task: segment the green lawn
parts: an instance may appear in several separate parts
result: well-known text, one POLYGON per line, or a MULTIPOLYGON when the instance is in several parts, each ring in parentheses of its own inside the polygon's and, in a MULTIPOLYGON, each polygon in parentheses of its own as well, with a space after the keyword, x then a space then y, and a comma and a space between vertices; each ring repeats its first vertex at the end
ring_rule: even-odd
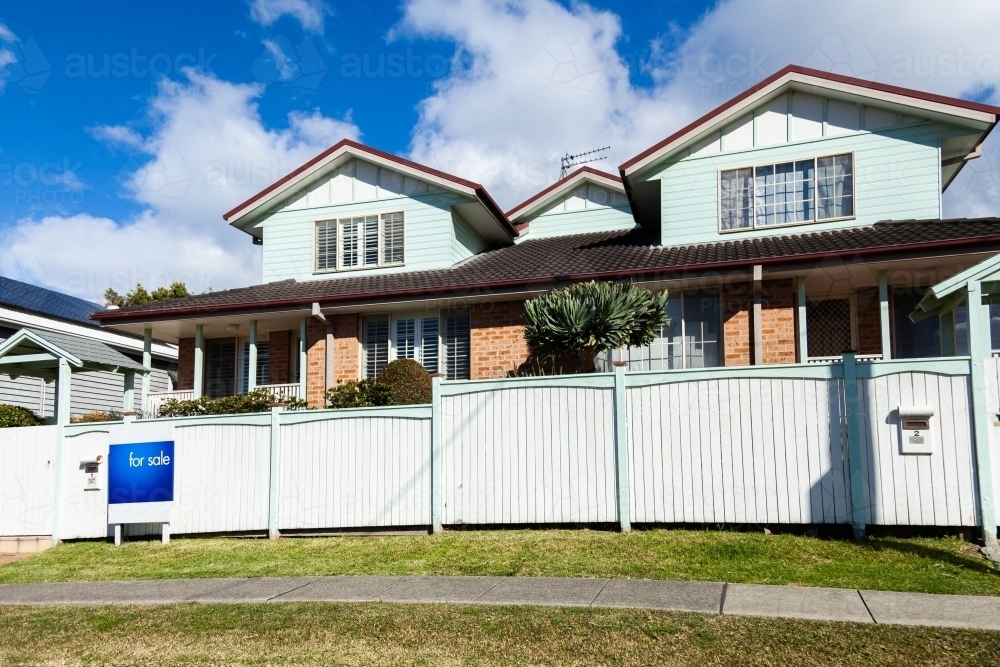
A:
POLYGON ((713 531, 661 530, 635 531, 629 534, 580 530, 523 530, 515 531, 458 531, 435 535, 282 539, 277 541, 237 539, 176 539, 166 548, 157 542, 131 542, 117 548, 108 543, 86 542, 63 545, 27 559, 0 566, 0 583, 85 580, 359 574, 398 575, 422 574, 605 577, 724 581, 942 593, 1000 595, 1000 575, 972 544, 952 538, 870 538, 862 542, 783 535, 713 531))
POLYGON ((64 608, 0 607, 0 664, 119 665, 248 664, 498 665, 502 664, 673 665, 995 665, 1000 659, 1000 642, 995 632, 727 617, 647 611, 421 605, 304 604, 204 605, 64 608))

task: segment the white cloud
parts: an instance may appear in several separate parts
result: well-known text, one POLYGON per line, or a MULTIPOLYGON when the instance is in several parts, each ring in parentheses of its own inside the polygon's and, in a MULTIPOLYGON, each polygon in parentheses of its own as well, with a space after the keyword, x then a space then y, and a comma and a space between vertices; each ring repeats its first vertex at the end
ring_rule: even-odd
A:
MULTIPOLYGON (((459 47, 450 73, 419 106, 420 116, 412 137, 412 157, 483 182, 506 207, 548 184, 557 174, 560 155, 611 144, 612 158, 595 166, 613 171, 623 161, 790 62, 953 96, 973 94, 996 102, 1000 76, 1000 46, 994 31, 1000 23, 1000 3, 985 0, 914 5, 900 0, 874 3, 867 0, 803 5, 789 0, 762 3, 751 0, 722 1, 684 34, 670 34, 640 50, 640 58, 623 52, 620 21, 614 14, 575 2, 567 8, 550 0, 515 0, 504 4, 477 0, 409 0, 395 34, 450 40, 459 47), (628 80, 627 63, 639 63, 654 81, 651 88, 636 87, 628 80)), ((964 188, 964 172, 946 193, 946 215, 965 215, 974 208, 1000 214, 997 196, 990 200, 986 190, 964 188)), ((987 147, 1000 145, 998 137, 989 141, 987 147)))
POLYGON ((251 19, 266 27, 271 25, 284 15, 288 15, 298 20, 304 30, 317 34, 322 34, 324 29, 324 17, 331 12, 323 0, 251 0, 251 19))
POLYGON ((229 227, 220 215, 344 137, 359 138, 359 129, 349 120, 331 119, 317 112, 289 114, 286 129, 265 128, 254 104, 261 87, 226 82, 187 69, 187 82, 164 82, 149 106, 147 122, 154 128, 145 138, 122 126, 93 128, 94 136, 128 146, 135 151, 122 176, 126 195, 143 206, 143 211, 132 220, 116 221, 84 215, 23 220, 0 233, 0 273, 96 300, 109 285, 120 291, 141 282, 149 288, 182 279, 194 290, 217 289, 257 283, 261 276, 260 256, 247 235, 229 227))
POLYGON ((261 41, 273 59, 274 65, 278 73, 278 78, 285 81, 294 79, 296 75, 296 68, 291 57, 285 54, 280 45, 273 40, 266 39, 261 41))
POLYGON ((138 132, 131 128, 119 125, 120 126, 96 126, 88 129, 88 132, 95 138, 115 148, 123 147, 129 149, 135 150, 140 148, 144 141, 142 136, 138 132))
POLYGON ((6 67, 17 62, 17 57, 15 53, 6 46, 13 44, 19 41, 15 34, 5 25, 0 22, 0 94, 4 91, 8 79, 6 67))

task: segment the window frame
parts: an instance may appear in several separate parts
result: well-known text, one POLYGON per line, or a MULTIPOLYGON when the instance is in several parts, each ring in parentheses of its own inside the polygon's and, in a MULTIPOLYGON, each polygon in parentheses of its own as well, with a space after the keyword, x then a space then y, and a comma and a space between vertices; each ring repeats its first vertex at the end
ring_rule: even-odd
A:
MULTIPOLYGON (((354 215, 332 216, 313 219, 312 242, 313 275, 369 270, 381 268, 405 266, 406 262, 406 210, 395 209, 383 212, 371 213, 361 213, 354 215), (344 266, 343 255, 344 223, 357 218, 366 218, 373 215, 377 217, 377 263, 352 266, 344 266), (385 236, 386 230, 385 217, 397 214, 402 216, 402 245, 401 250, 402 260, 398 262, 385 262, 385 236), (333 223, 335 227, 335 246, 334 250, 335 262, 334 268, 319 268, 319 234, 320 224, 333 223)), ((366 251, 365 242, 366 235, 363 228, 358 236, 358 254, 363 259, 366 251)))
POLYGON ((821 224, 854 219, 858 218, 857 175, 856 151, 851 150, 796 157, 752 164, 743 164, 717 169, 716 187, 717 229, 720 234, 755 232, 799 226, 821 224), (756 222, 756 169, 760 167, 775 166, 781 164, 801 162, 810 159, 814 161, 813 192, 813 200, 814 219, 760 226, 756 222), (852 195, 853 211, 852 215, 821 219, 817 217, 819 210, 818 199, 818 160, 825 158, 833 158, 850 154, 852 167, 852 195), (722 172, 751 169, 752 196, 751 214, 752 226, 743 228, 722 229, 722 172))

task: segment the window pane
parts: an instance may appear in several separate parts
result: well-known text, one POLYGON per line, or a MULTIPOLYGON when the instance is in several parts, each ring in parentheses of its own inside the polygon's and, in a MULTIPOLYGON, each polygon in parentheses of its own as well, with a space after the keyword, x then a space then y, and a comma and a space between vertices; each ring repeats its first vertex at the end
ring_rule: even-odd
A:
POLYGON ((768 226, 776 223, 775 212, 775 166, 761 166, 754 169, 755 176, 754 185, 755 209, 755 227, 768 226))
POLYGON ((445 358, 444 362, 446 378, 450 380, 457 379, 470 379, 470 317, 468 312, 448 314, 444 318, 444 328, 443 337, 445 358))
POLYGON ((387 318, 370 319, 366 318, 363 325, 363 337, 364 369, 366 378, 374 378, 388 362, 389 340, 389 323, 387 318))
POLYGON ((439 322, 437 317, 429 317, 423 319, 421 323, 421 340, 420 344, 421 352, 421 363, 428 372, 433 373, 438 372, 439 340, 439 322))
POLYGON ((753 194, 752 169, 745 169, 722 171, 720 182, 720 203, 721 229, 726 230, 748 228, 752 227, 752 204, 753 194))
POLYGON ((378 216, 374 215, 365 217, 364 228, 365 247, 364 254, 364 266, 373 266, 378 264, 379 249, 378 246, 378 216))
POLYGON ((940 331, 940 322, 938 316, 934 315, 915 323, 910 320, 909 316, 926 293, 926 289, 916 288, 893 291, 893 308, 895 343, 894 358, 921 358, 941 356, 940 331))
MULTIPOLYGON (((955 348, 954 353, 957 356, 967 356, 970 354, 968 336, 968 307, 964 304, 954 308, 954 344, 955 348)), ((991 318, 991 337, 993 327, 991 318)), ((991 317, 993 307, 991 304, 991 317)), ((945 350, 942 349, 942 355, 945 350)))
MULTIPOLYGON (((269 374, 269 346, 267 341, 262 342, 258 341, 257 346, 257 363, 256 386, 260 386, 268 384, 269 374)), ((250 344, 248 341, 243 344, 243 353, 241 389, 241 393, 247 393, 249 389, 249 370, 250 344)))
POLYGON ((416 320, 411 318, 409 319, 400 319, 395 321, 395 334, 396 356, 398 358, 417 359, 416 320))
POLYGON ((682 301, 680 297, 669 297, 666 306, 668 322, 661 330, 660 335, 646 348, 629 348, 627 352, 628 370, 668 370, 682 367, 683 363, 682 356, 683 352, 681 335, 682 327, 681 319, 682 301))
POLYGON ((341 219, 341 233, 342 239, 341 258, 341 267, 346 268, 359 266, 361 261, 360 252, 361 241, 363 233, 364 217, 341 219))
POLYGON ((383 263, 388 264, 398 264, 403 263, 404 259, 403 244, 404 237, 403 230, 403 212, 385 214, 381 216, 382 220, 383 234, 383 263))
POLYGON ((840 155, 821 158, 817 161, 817 196, 818 220, 850 216, 854 215, 853 198, 853 167, 851 154, 840 155))
POLYGON ((990 327, 991 337, 991 346, 992 350, 1000 350, 1000 304, 990 304, 989 307, 990 327))
POLYGON ((337 250, 337 221, 322 221, 317 223, 316 228, 316 269, 319 271, 332 270, 336 270, 337 250))
POLYGON ((211 398, 233 395, 235 391, 236 367, 236 341, 233 337, 224 339, 213 339, 206 341, 206 359, 205 394, 211 398))
POLYGON ((702 368, 720 366, 721 299, 718 292, 705 290, 684 291, 684 313, 683 317, 684 329, 685 368, 702 368))

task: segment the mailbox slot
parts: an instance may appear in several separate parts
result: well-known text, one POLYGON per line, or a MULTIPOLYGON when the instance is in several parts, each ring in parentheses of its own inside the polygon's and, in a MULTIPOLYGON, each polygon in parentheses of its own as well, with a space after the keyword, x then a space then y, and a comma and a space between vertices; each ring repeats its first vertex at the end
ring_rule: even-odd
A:
POLYGON ((930 419, 904 419, 902 423, 902 427, 904 431, 917 430, 930 430, 930 419))

